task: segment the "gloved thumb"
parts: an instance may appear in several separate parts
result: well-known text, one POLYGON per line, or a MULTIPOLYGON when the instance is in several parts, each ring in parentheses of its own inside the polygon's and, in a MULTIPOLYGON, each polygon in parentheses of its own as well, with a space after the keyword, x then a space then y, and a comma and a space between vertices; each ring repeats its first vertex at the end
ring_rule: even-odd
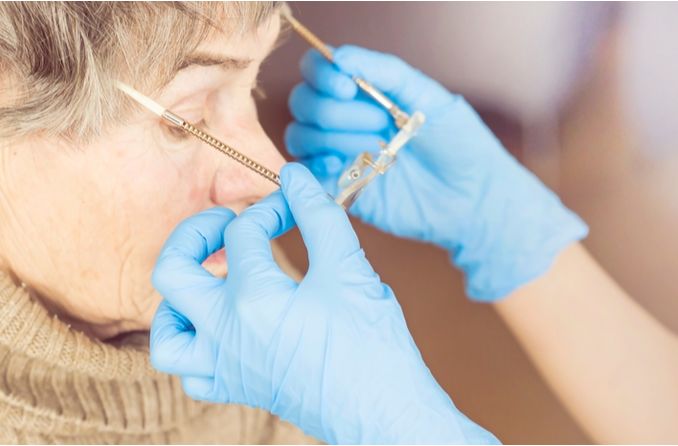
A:
POLYGON ((355 46, 345 45, 334 51, 334 63, 344 72, 352 76, 365 79, 388 96, 406 111, 411 113, 418 110, 424 113, 432 112, 449 103, 453 96, 449 91, 440 84, 394 55, 382 53, 355 46))
POLYGON ((342 260, 360 250, 359 242, 346 213, 325 191, 308 169, 297 163, 289 163, 281 169, 282 191, 300 231, 308 252, 310 268, 317 268, 324 265, 335 269, 342 260))
POLYGON ((271 240, 281 235, 293 227, 294 221, 284 197, 280 191, 275 191, 264 199, 247 208, 227 226, 224 232, 224 242, 229 262, 229 276, 233 277, 250 274, 254 271, 265 271, 270 274, 284 275, 273 258, 271 240))

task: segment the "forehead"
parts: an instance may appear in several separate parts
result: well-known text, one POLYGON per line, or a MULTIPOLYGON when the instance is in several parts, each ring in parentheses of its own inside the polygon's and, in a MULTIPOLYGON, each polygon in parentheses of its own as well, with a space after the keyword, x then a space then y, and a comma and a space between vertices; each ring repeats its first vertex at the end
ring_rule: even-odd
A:
POLYGON ((190 65, 176 73, 173 79, 161 89, 157 98, 160 103, 167 106, 174 104, 188 94, 222 85, 225 80, 242 80, 250 83, 256 77, 261 63, 266 57, 274 46, 280 32, 281 22, 279 13, 275 12, 270 18, 265 20, 256 28, 234 35, 228 35, 222 32, 215 32, 204 40, 195 50, 194 54, 201 53, 207 55, 208 60, 218 61, 229 60, 224 64, 217 64, 210 62, 202 63, 203 57, 198 57, 201 63, 190 65), (242 67, 238 68, 240 62, 242 67))
POLYGON ((198 46, 197 51, 203 51, 236 59, 259 61, 263 60, 269 53, 272 49, 280 33, 281 23, 281 18, 279 12, 275 12, 267 19, 262 22, 258 27, 238 33, 234 33, 229 35, 221 31, 217 32, 210 36, 198 46))

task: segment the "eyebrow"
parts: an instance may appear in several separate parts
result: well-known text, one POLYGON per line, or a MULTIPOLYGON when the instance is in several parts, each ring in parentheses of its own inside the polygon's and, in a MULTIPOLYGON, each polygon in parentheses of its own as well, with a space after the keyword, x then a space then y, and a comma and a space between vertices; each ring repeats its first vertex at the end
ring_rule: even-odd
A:
POLYGON ((226 70, 244 70, 252 63, 253 59, 243 59, 220 55, 207 52, 196 52, 191 54, 181 61, 176 70, 179 71, 194 65, 206 67, 219 66, 226 70))
MULTIPOLYGON (((226 70, 237 71, 246 69, 254 60, 249 58, 245 59, 234 58, 204 51, 196 51, 185 58, 179 63, 176 69, 177 72, 192 66, 201 66, 205 67, 218 66, 226 70)), ((275 50, 284 43, 289 36, 291 27, 283 20, 275 40, 266 57, 267 57, 275 50)))

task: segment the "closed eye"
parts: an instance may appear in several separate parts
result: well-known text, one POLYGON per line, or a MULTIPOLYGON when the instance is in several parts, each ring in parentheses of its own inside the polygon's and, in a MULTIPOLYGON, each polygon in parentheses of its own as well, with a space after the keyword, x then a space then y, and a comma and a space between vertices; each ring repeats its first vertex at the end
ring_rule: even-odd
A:
MULTIPOLYGON (((190 134, 181 128, 177 126, 166 123, 163 119, 163 125, 169 134, 174 138, 178 140, 184 140, 189 138, 190 134)), ((195 126, 199 128, 205 128, 206 123, 204 119, 202 119, 196 123, 191 123, 195 126)))

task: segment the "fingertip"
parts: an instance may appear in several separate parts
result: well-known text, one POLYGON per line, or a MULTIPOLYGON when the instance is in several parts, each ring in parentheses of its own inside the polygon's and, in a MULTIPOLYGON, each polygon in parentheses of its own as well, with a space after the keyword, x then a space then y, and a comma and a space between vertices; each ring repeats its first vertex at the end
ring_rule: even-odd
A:
POLYGON ((176 364, 179 353, 174 344, 180 343, 184 344, 189 342, 192 336, 194 329, 188 320, 182 315, 173 310, 167 301, 163 300, 160 304, 153 319, 150 330, 150 346, 149 357, 151 364, 155 369, 169 373, 173 370, 172 367, 176 364))
POLYGON ((207 215, 216 215, 221 216, 228 220, 234 219, 238 215, 234 211, 230 209, 225 207, 218 206, 205 210, 200 214, 207 215))
POLYGON ((156 264, 151 274, 151 283, 154 289, 162 296, 167 295, 176 285, 176 276, 172 271, 174 264, 174 257, 171 257, 164 255, 165 251, 163 251, 156 261, 156 264))
MULTIPOLYGON (((214 378, 208 377, 205 378, 201 377, 185 376, 181 378, 182 387, 187 396, 195 400, 204 401, 210 401, 212 400, 211 396, 214 389, 214 378)), ((228 401, 222 401, 225 403, 228 401)))
POLYGON ((294 86, 291 91, 288 98, 287 104, 291 114, 297 120, 301 120, 299 113, 299 107, 303 106, 305 101, 302 101, 301 98, 303 95, 303 89, 308 88, 306 84, 302 82, 294 86))
POLYGON ((301 158, 297 161, 310 170, 326 192, 332 195, 336 194, 337 186, 337 176, 343 171, 346 161, 340 154, 333 153, 301 158))
POLYGON ((387 93, 398 89, 407 82, 405 78, 410 76, 410 71, 406 69, 406 64, 398 58, 390 54, 375 51, 351 45, 345 45, 336 50, 334 61, 336 66, 343 72, 353 77, 359 77, 369 81, 373 85, 387 93))
POLYGON ((281 181, 283 185, 292 183, 298 177, 304 179, 308 176, 312 176, 311 172, 307 168, 301 164, 297 162, 288 162, 281 168, 280 175, 281 181))
POLYGON ((311 264, 319 265, 321 263, 327 265, 326 260, 340 258, 359 245, 346 213, 326 191, 324 187, 315 179, 309 170, 297 163, 288 163, 281 172, 282 189, 289 205, 290 211, 299 228, 308 252, 311 264))
POLYGON ((210 283, 214 277, 203 269, 201 265, 208 256, 215 252, 223 246, 223 229, 231 223, 236 217, 235 211, 222 207, 215 207, 203 211, 180 222, 167 239, 158 257, 151 277, 151 281, 156 290, 165 298, 176 293, 182 294, 181 281, 187 277, 204 279, 203 285, 210 283))
POLYGON ((285 165, 281 171, 281 179, 282 185, 281 189, 289 206, 293 215, 300 207, 306 207, 312 202, 333 202, 332 198, 329 196, 323 187, 309 169, 298 163, 292 162, 285 165))
POLYGON ((356 75, 359 67, 360 59, 369 50, 353 45, 344 45, 335 50, 334 55, 334 63, 343 71, 351 75, 356 75))
POLYGON ((334 200, 311 172, 311 171, 304 166, 298 163, 289 163, 281 175, 282 183, 282 190, 293 218, 299 224, 300 213, 305 209, 314 208, 327 205, 335 205, 334 200))
POLYGON ((247 217, 254 212, 266 212, 272 214, 279 214, 287 206, 281 190, 277 189, 257 202, 248 207, 240 214, 239 219, 243 219, 243 217, 247 217))
POLYGON ((450 100, 450 93, 445 87, 393 54, 385 53, 350 45, 346 45, 337 49, 334 54, 334 62, 340 70, 352 76, 363 78, 384 93, 389 94, 391 98, 406 110, 436 110, 449 104, 450 100))
POLYGON ((326 59, 316 49, 310 49, 302 58, 300 64, 300 69, 305 80, 316 90, 326 95, 343 100, 349 100, 354 98, 358 91, 357 86, 352 79, 338 69, 336 65, 326 59))
POLYGON ((164 355, 161 351, 161 346, 156 347, 152 346, 149 353, 149 360, 153 368, 159 371, 164 372, 165 364, 164 355))
POLYGON ((297 131, 295 127, 297 125, 294 121, 286 126, 283 137, 283 141, 286 149, 287 149, 288 153, 294 156, 298 156, 295 153, 296 141, 295 143, 296 135, 297 131))
POLYGON ((284 143, 288 153, 296 158, 302 158, 308 155, 304 150, 304 147, 308 145, 310 136, 311 137, 317 134, 313 130, 309 130, 309 126, 305 126, 295 121, 287 125, 284 134, 284 143))
POLYGON ((246 209, 240 216, 239 220, 244 220, 255 219, 259 225, 263 228, 268 238, 273 239, 287 232, 294 224, 289 208, 282 191, 280 189, 273 192, 263 199, 246 209))
POLYGON ((314 156, 307 165, 314 175, 318 178, 336 177, 343 169, 344 165, 344 161, 342 158, 335 154, 330 153, 323 156, 314 156))
POLYGON ((341 75, 336 77, 334 81, 335 85, 335 94, 337 98, 345 100, 350 100, 355 98, 358 92, 358 88, 355 82, 351 79, 345 76, 341 75))
POLYGON ((229 267, 234 268, 245 256, 232 256, 232 254, 239 251, 241 255, 244 247, 250 249, 254 247, 269 246, 270 240, 278 237, 286 232, 294 226, 294 220, 285 198, 281 190, 276 190, 261 200, 247 208, 232 222, 224 230, 224 238, 226 250, 229 257, 229 267))
POLYGON ((299 62, 298 66, 299 70, 303 72, 306 66, 308 66, 309 62, 312 61, 313 53, 313 48, 309 48, 311 49, 307 49, 299 60, 299 62))

